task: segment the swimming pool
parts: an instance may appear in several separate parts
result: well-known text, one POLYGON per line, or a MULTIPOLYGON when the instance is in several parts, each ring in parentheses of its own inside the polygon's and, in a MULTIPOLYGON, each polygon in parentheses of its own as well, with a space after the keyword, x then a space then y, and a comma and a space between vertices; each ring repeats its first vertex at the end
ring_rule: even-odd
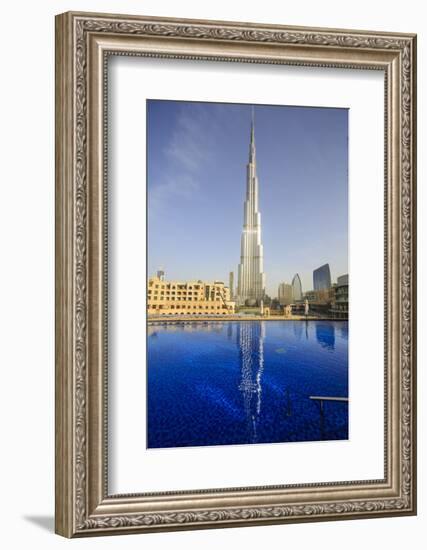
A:
POLYGON ((348 397, 348 321, 228 321, 178 322, 172 323, 150 323, 148 328, 147 407, 147 447, 152 448, 246 444, 348 439, 348 403, 325 401, 321 410, 319 401, 311 400, 309 396, 348 397))

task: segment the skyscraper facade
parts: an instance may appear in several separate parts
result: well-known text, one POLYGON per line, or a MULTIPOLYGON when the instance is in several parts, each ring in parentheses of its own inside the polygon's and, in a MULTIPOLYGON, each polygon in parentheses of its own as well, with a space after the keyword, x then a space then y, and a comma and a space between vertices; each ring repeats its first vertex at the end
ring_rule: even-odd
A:
POLYGON ((327 290, 331 288, 331 277, 329 264, 325 264, 313 271, 313 286, 314 290, 327 290))
POLYGON ((334 302, 331 310, 334 315, 339 318, 348 319, 349 307, 349 279, 348 274, 337 277, 337 283, 335 287, 334 298, 334 302))
POLYGON ((229 286, 230 296, 232 300, 234 296, 234 273, 232 270, 229 274, 229 286))
POLYGON ((265 275, 263 269, 263 247, 261 239, 261 216, 258 205, 258 181, 256 169, 256 155, 254 125, 254 121, 252 116, 251 132, 249 154, 249 161, 247 165, 247 175, 246 196, 244 204, 244 214, 243 229, 241 239, 241 249, 240 262, 238 269, 237 302, 241 305, 258 305, 265 295, 265 275))
POLYGON ((337 277, 337 286, 344 286, 349 284, 349 279, 348 274, 347 274, 337 277))
POLYGON ((292 282, 292 297, 294 302, 303 300, 302 299, 302 286, 300 278, 298 273, 294 275, 292 282))

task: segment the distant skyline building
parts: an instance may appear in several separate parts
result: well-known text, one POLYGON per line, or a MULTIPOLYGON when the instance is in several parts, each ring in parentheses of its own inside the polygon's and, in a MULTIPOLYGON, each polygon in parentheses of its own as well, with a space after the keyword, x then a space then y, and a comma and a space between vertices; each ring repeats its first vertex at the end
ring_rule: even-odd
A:
POLYGON ((160 268, 157 272, 157 277, 161 280, 163 281, 164 280, 165 272, 163 268, 160 268))
POLYGON ((235 298, 234 297, 234 272, 232 271, 230 271, 229 276, 229 290, 231 299, 235 298))
POLYGON ((292 282, 292 297, 294 302, 303 300, 302 299, 302 286, 299 274, 298 273, 294 275, 292 282))
POLYGON ((247 175, 246 196, 244 204, 244 214, 243 229, 241 239, 241 248, 240 263, 238 267, 238 275, 237 300, 240 305, 258 305, 265 295, 265 276, 263 268, 263 247, 261 239, 261 216, 258 205, 258 181, 256 167, 256 155, 254 121, 253 108, 252 109, 252 117, 250 141, 249 156, 249 161, 247 165, 247 175))
POLYGON ((339 276, 337 279, 337 286, 343 286, 347 285, 348 287, 348 274, 344 274, 346 275, 339 276))
POLYGON ((341 318, 348 319, 349 307, 349 279, 348 274, 337 277, 337 283, 334 289, 334 302, 331 311, 336 317, 341 318))
POLYGON ((316 290, 326 290, 331 288, 331 277, 329 264, 328 263, 321 266, 313 271, 313 288, 316 292, 316 290))
POLYGON ((293 288, 291 284, 284 283, 280 283, 278 289, 278 298, 280 305, 288 305, 292 303, 293 301, 293 288))

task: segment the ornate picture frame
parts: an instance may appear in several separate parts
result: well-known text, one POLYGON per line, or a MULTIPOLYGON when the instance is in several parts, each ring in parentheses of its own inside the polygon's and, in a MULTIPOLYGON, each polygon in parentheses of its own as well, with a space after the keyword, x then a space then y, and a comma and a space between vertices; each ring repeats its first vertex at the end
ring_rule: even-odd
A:
POLYGON ((244 23, 190 20, 69 12, 56 17, 56 511, 56 533, 68 537, 312 521, 408 515, 416 514, 416 65, 416 36, 411 34, 322 29, 244 23), (379 70, 385 73, 384 115, 385 211, 385 420, 384 479, 339 482, 141 494, 112 495, 108 493, 107 366, 108 345, 107 332, 106 160, 107 142, 106 121, 107 84, 106 61, 110 55, 218 61, 379 70))

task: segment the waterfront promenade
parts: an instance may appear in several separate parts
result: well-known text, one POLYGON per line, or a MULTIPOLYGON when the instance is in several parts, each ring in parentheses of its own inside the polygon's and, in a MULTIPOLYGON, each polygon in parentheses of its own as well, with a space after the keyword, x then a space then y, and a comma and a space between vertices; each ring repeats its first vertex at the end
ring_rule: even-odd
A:
POLYGON ((307 321, 347 321, 346 319, 323 316, 318 316, 310 315, 306 316, 302 315, 288 316, 274 315, 270 316, 250 315, 243 315, 234 314, 230 315, 157 315, 149 315, 147 319, 148 323, 155 323, 162 322, 166 323, 189 322, 197 322, 216 321, 221 322, 234 321, 307 321))

